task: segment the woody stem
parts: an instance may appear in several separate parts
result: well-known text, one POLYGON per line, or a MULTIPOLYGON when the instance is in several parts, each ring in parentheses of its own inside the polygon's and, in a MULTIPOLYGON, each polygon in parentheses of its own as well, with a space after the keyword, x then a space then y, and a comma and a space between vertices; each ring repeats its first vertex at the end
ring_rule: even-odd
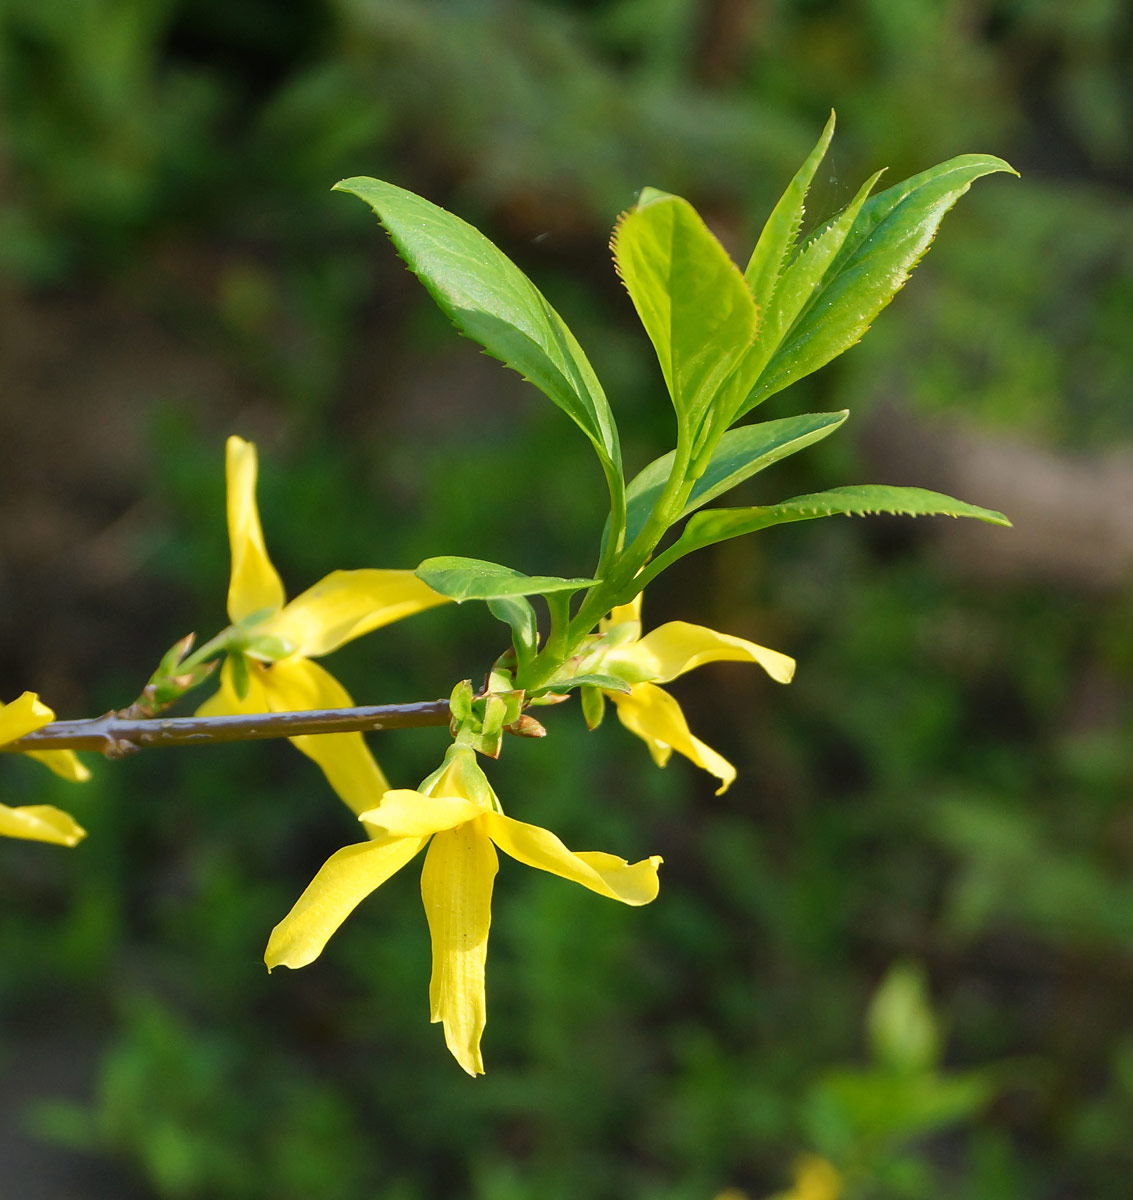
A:
POLYGON ((115 759, 149 746, 199 745, 283 737, 447 725, 451 716, 447 699, 407 704, 202 717, 147 718, 125 717, 114 711, 97 718, 53 722, 14 741, 0 745, 0 752, 36 752, 65 749, 95 751, 115 759))

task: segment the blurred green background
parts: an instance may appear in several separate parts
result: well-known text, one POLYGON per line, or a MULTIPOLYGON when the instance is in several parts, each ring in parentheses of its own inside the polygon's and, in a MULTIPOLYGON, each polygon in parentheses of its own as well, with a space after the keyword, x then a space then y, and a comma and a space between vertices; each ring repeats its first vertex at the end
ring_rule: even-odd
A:
MULTIPOLYGON (((845 432, 751 483, 753 503, 850 482, 921 483, 1009 513, 1015 531, 879 519, 792 527, 716 548, 669 574, 646 599, 648 625, 681 615, 796 655, 798 679, 786 690, 739 666, 708 667, 674 686, 696 732, 738 764, 741 779, 724 798, 682 761, 661 772, 616 721, 588 736, 574 705, 551 712, 546 742, 510 745, 492 777, 509 812, 555 829, 570 846, 666 857, 660 900, 632 911, 504 861, 496 892, 484 1079, 463 1077, 427 1020, 428 943, 412 868, 363 905, 312 968, 264 973, 265 937, 325 857, 358 833, 310 765, 283 744, 142 754, 71 790, 25 760, 2 764, 5 803, 62 803, 91 833, 79 850, 0 844, 0 1155, 11 1200, 103 1197, 232 1200, 708 1200, 784 1191, 798 1155, 817 1152, 839 1167, 850 1200, 1125 1200, 1133 1167, 1133 748, 1130 744, 1133 555, 1131 14, 1122 0, 291 0, 1 0, 0 27, 0 678, 4 698, 34 687, 65 717, 127 703, 173 638, 224 623, 223 437, 234 431, 258 441, 267 543, 293 594, 336 567, 413 565, 428 554, 465 553, 551 574, 587 574, 603 517, 601 475, 559 411, 447 328, 360 203, 327 190, 341 176, 372 173, 420 191, 481 227, 525 267, 576 330, 614 401, 632 471, 668 448, 671 416, 657 368, 605 251, 611 223, 645 183, 689 196, 738 258, 835 106, 840 129, 809 209, 817 223, 883 164, 890 182, 968 150, 1006 156, 1024 176, 981 181, 946 220, 934 250, 859 349, 768 403, 763 416, 851 407, 845 432)), ((501 645, 500 626, 472 605, 432 612, 358 643, 329 662, 362 703, 430 699, 484 670, 501 645)), ((390 777, 410 786, 437 764, 443 735, 426 730, 371 739, 390 777)))

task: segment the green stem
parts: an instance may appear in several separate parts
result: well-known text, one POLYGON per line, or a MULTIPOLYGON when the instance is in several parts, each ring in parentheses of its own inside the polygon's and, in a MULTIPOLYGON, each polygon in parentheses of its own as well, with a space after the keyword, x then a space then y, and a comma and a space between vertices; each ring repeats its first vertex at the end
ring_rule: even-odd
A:
MULTIPOLYGON (((591 632, 602 616, 618 603, 624 603, 636 591, 635 580, 665 533, 677 519, 685 504, 694 483, 687 478, 691 452, 688 438, 679 435, 672 470, 645 524, 631 545, 620 554, 611 558, 611 566, 603 579, 588 590, 565 635, 560 640, 549 635, 547 644, 524 675, 523 686, 530 692, 545 683, 591 632)), ((613 543, 613 528, 608 545, 613 543)))

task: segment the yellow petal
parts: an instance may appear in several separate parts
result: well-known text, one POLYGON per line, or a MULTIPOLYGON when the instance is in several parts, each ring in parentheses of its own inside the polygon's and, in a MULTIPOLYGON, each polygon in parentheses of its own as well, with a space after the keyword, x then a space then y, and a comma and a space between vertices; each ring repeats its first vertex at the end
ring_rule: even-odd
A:
POLYGON ((841 1174, 828 1160, 816 1155, 805 1155, 795 1165, 795 1180, 793 1188, 782 1196, 782 1200, 837 1200, 843 1194, 843 1180, 841 1174))
MULTIPOLYGON (((26 691, 14 701, 6 705, 0 703, 0 744, 15 740, 48 724, 54 720, 55 714, 50 708, 41 702, 36 694, 26 691)), ((25 751, 26 756, 41 762, 58 775, 72 782, 82 782, 90 779, 90 771, 78 759, 73 751, 67 750, 25 751)), ((74 829, 80 830, 77 838, 83 836, 83 831, 75 824, 74 829)), ((60 839, 52 837, 44 839, 55 841, 60 839)), ((10 836, 31 836, 14 834, 10 836)))
POLYGON ((682 621, 667 623, 653 630, 636 642, 613 650, 605 657, 605 663, 611 665, 624 662, 641 670, 652 682, 663 683, 705 663, 717 661, 733 661, 752 662, 762 666, 772 678, 781 683, 789 683, 795 671, 795 661, 788 656, 746 640, 682 621))
POLYGON ((357 844, 340 849, 328 859, 287 915, 271 932, 264 960, 270 970, 277 966, 302 967, 317 958, 328 940, 361 900, 408 862, 425 845, 425 839, 407 838, 357 844))
POLYGON ((478 819, 434 836, 422 870, 421 889, 432 942, 432 973, 430 983, 431 1021, 443 1023, 447 1047, 464 1070, 472 1076, 485 1072, 479 1045, 486 1021, 485 970, 492 890, 499 860, 478 819))
POLYGON ((0 804, 0 835, 72 846, 76 845, 85 835, 85 830, 68 814, 52 806, 30 806, 11 808, 0 804))
POLYGON ((228 595, 228 612, 230 620, 237 622, 255 612, 266 609, 276 610, 282 607, 285 597, 282 583, 267 554, 256 502, 257 452, 253 444, 233 435, 228 439, 226 448, 227 518, 231 557, 231 571, 228 595))
POLYGON ((241 698, 234 685, 234 669, 230 658, 226 657, 220 671, 218 691, 197 708, 196 716, 212 716, 263 713, 271 711, 258 664, 249 662, 247 693, 241 698))
POLYGON ((617 625, 629 623, 636 625, 635 638, 640 636, 641 626, 641 613, 643 594, 639 593, 630 603, 614 607, 607 617, 600 622, 600 630, 603 632, 617 625))
MULTIPOLYGON (((368 749, 361 732, 299 736, 289 739, 295 746, 319 765, 333 789, 356 814, 374 809, 390 785, 368 749)), ((268 711, 293 711, 306 709, 351 707, 353 702, 346 690, 330 673, 316 663, 299 656, 293 656, 270 665, 249 661, 250 676, 259 682, 266 699, 268 711)))
POLYGON ((316 657, 329 653, 343 644, 370 631, 447 601, 407 570, 360 569, 335 571, 288 603, 284 609, 257 628, 257 632, 280 637, 302 655, 316 657))
POLYGON ((573 881, 601 895, 635 906, 647 904, 657 897, 659 886, 657 870, 662 861, 659 855, 631 864, 616 856, 599 852, 572 852, 551 831, 492 812, 486 812, 481 820, 493 842, 510 856, 527 865, 573 881))
POLYGON ((41 762, 57 775, 71 782, 84 782, 90 779, 91 774, 88 768, 81 763, 73 751, 66 750, 25 752, 26 756, 41 762))
POLYGON ((727 760, 692 734, 677 701, 662 689, 650 683, 635 684, 629 693, 605 693, 615 704, 619 718, 626 727, 646 741, 657 764, 663 767, 667 761, 669 749, 677 751, 719 779, 722 783, 716 794, 723 794, 735 779, 735 769, 727 760))
POLYGON ((47 706, 41 702, 36 694, 26 690, 15 700, 7 704, 0 704, 0 745, 13 741, 44 726, 54 720, 54 712, 47 706))
POLYGON ((483 810, 473 802, 462 797, 425 795, 410 789, 395 789, 385 793, 379 806, 360 814, 360 819, 382 836, 407 836, 426 837, 438 832, 453 828, 476 817, 483 810))

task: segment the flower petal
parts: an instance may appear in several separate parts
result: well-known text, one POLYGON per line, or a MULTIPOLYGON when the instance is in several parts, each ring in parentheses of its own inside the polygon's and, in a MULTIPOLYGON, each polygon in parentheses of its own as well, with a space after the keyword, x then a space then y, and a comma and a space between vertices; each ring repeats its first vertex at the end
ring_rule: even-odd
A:
MULTIPOLYGON (((8 705, 0 704, 0 744, 15 740, 48 724, 55 719, 54 711, 41 702, 35 693, 26 691, 8 705)), ((58 775, 73 782, 82 782, 90 779, 90 772, 69 749, 49 751, 25 751, 26 756, 42 762, 58 775)), ((75 824, 74 829, 80 830, 77 838, 83 836, 83 831, 75 824)), ((58 840, 56 837, 43 840, 58 840)), ((31 836, 13 834, 10 836, 31 836)))
POLYGON ((283 585, 267 554, 256 502, 257 454, 254 444, 232 435, 226 444, 227 518, 231 557, 231 571, 228 595, 228 614, 231 621, 237 622, 257 611, 281 609, 285 599, 283 585))
POLYGON ((632 864, 619 857, 601 852, 572 852, 551 831, 492 812, 486 812, 481 819, 492 841, 509 855, 524 864, 576 882, 601 895, 635 906, 646 904, 656 898, 659 888, 657 869, 663 860, 658 855, 632 864))
POLYGON ((71 782, 85 782, 91 778, 90 770, 79 760, 74 752, 69 750, 55 750, 51 751, 25 751, 26 756, 41 762, 57 775, 71 782))
POLYGON ((382 836, 428 836, 446 830, 473 819, 483 810, 475 803, 462 797, 425 795, 411 789, 394 789, 384 794, 378 807, 360 814, 360 819, 382 836))
POLYGON ((635 684, 629 693, 605 693, 615 704, 619 718, 626 727, 646 741, 657 765, 664 766, 669 758, 669 749, 675 750, 722 781, 716 795, 725 792, 736 777, 735 769, 728 761, 692 734, 677 701, 662 689, 650 683, 635 684))
POLYGON ((40 728, 54 720, 54 711, 41 702, 36 694, 26 690, 15 700, 7 704, 0 703, 0 745, 15 740, 40 728))
MULTIPOLYGON (((316 735, 301 735, 288 740, 319 765, 333 789, 356 814, 374 809, 391 786, 368 749, 361 732, 316 735)), ((306 658, 292 656, 270 665, 249 661, 250 676, 262 685, 268 711, 292 711, 305 709, 350 707, 354 703, 345 688, 325 669, 306 658)))
POLYGON ((625 624, 635 624, 634 640, 641 635, 641 614, 643 594, 639 592, 637 596, 626 604, 617 606, 611 610, 608 616, 600 621, 600 631, 604 632, 618 625, 625 624))
POLYGON ((479 1045, 486 1021, 485 970, 493 882, 498 866, 497 854, 478 819, 434 836, 427 853, 421 877, 422 897, 431 934, 433 964, 430 985, 431 1021, 443 1023, 447 1046, 462 1068, 472 1076, 485 1072, 479 1045))
POLYGON ((362 900, 409 861, 425 845, 425 838, 401 838, 351 845, 336 852, 322 867, 286 916, 272 931, 265 954, 265 961, 269 970, 281 965, 296 968, 306 965, 319 956, 329 938, 362 900))
POLYGON ((370 631, 447 601, 408 570, 359 569, 335 571, 288 603, 281 611, 257 628, 257 633, 280 637, 301 655, 316 657, 329 653, 341 645, 370 631))
POLYGON ((52 806, 28 806, 12 808, 0 804, 0 835, 72 846, 76 845, 85 835, 85 830, 68 814, 52 806))
POLYGON ((682 621, 667 623, 651 631, 635 643, 611 650, 605 661, 608 666, 623 662, 631 664, 647 674, 649 681, 664 683, 702 664, 717 661, 733 661, 752 662, 762 666, 772 678, 781 683, 790 683, 795 669, 795 661, 788 656, 746 640, 682 621))
POLYGON ((263 713, 271 711, 260 672, 255 668, 260 665, 249 662, 247 693, 241 698, 235 688, 233 663, 227 656, 220 670, 218 691, 199 706, 196 711, 197 716, 212 716, 263 713))

